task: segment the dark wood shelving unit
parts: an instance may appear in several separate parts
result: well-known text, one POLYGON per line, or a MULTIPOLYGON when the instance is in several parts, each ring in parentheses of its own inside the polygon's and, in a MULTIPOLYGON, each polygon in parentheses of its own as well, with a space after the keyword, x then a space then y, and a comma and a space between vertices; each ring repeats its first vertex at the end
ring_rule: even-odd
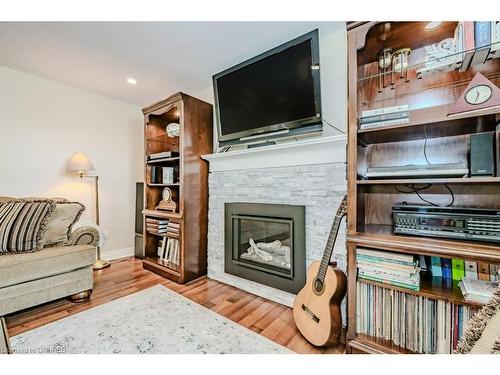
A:
POLYGON ((444 71, 420 78, 416 70, 425 65, 425 46, 439 42, 448 37, 453 38, 457 22, 444 22, 437 29, 430 31, 423 29, 428 22, 360 22, 348 27, 348 207, 347 240, 348 266, 348 316, 347 353, 413 353, 409 350, 396 346, 391 342, 356 332, 356 284, 361 282, 420 296, 476 308, 482 305, 465 301, 459 288, 438 278, 422 277, 419 292, 357 278, 356 251, 358 247, 409 254, 461 259, 487 263, 500 263, 500 246, 494 243, 474 242, 437 238, 397 235, 392 233, 392 206, 399 203, 424 204, 415 194, 397 191, 394 185, 415 184, 432 184, 430 188, 420 193, 437 204, 446 206, 450 201, 450 194, 442 185, 447 184, 455 194, 455 206, 492 208, 500 209, 500 176, 452 178, 447 177, 421 178, 362 179, 368 167, 426 164, 423 153, 424 141, 430 163, 447 163, 468 162, 470 135, 477 133, 495 131, 500 119, 500 108, 493 108, 448 117, 450 109, 478 71, 500 87, 500 59, 489 59, 484 63, 471 66, 463 73, 458 70, 444 71), (393 86, 380 89, 377 52, 385 48, 407 48, 411 48, 407 80, 397 77, 393 86), (409 123, 369 129, 359 129, 360 118, 363 111, 404 104, 409 106, 409 123))
POLYGON ((208 193, 208 163, 201 159, 201 155, 212 153, 213 113, 212 105, 183 93, 178 93, 143 109, 144 117, 144 138, 145 152, 144 163, 145 179, 143 216, 147 218, 170 220, 179 224, 179 235, 171 234, 157 234, 147 231, 144 223, 143 267, 179 283, 185 283, 205 275, 207 263, 208 193), (160 238, 174 238, 179 240, 179 264, 177 265, 161 260, 156 254, 160 238), (178 168, 179 181, 175 183, 151 183, 151 170, 152 166, 172 166, 178 168), (176 212, 158 210, 157 206, 161 202, 163 189, 167 187, 171 189, 177 206, 176 212), (180 124, 180 135, 176 137, 169 137, 165 129, 170 122, 180 124), (171 151, 176 156, 153 160, 148 157, 152 154, 171 151))

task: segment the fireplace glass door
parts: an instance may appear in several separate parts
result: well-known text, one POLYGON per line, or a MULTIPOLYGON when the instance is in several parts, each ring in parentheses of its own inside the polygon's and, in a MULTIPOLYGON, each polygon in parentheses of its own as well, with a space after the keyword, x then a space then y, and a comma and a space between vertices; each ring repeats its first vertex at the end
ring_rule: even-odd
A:
POLYGON ((278 273, 283 276, 292 276, 293 248, 293 220, 260 217, 240 216, 233 216, 233 233, 235 260, 255 269, 264 269, 268 272, 274 273, 278 273))

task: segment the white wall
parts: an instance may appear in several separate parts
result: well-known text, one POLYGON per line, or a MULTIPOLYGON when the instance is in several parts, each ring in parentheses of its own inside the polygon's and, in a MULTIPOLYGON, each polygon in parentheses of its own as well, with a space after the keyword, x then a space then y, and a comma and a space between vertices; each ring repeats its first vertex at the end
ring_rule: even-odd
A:
MULTIPOLYGON (((319 32, 320 60, 321 91, 322 103, 322 111, 323 119, 329 123, 342 130, 347 132, 347 34, 345 22, 327 22, 317 25, 319 32)), ((193 95, 213 104, 214 102, 213 86, 212 85, 194 94, 193 95)), ((339 135, 340 133, 325 123, 323 129, 323 136, 339 135)), ((214 136, 218 135, 214 116, 214 136)), ((229 66, 225 66, 221 70, 229 68, 229 66)), ((311 30, 309 27, 304 33, 311 30)), ((249 55, 247 59, 254 57, 249 55)), ((285 39, 283 43, 288 42, 285 39)), ((219 72, 212 72, 215 74, 219 72)))
POLYGON ((110 235, 103 248, 104 258, 126 254, 133 255, 135 193, 135 181, 142 181, 143 123, 141 109, 132 105, 26 74, 0 66, 0 195, 19 196, 59 196, 81 202, 87 206, 83 219, 93 219, 95 214, 94 207, 93 180, 85 179, 81 180, 77 175, 66 172, 66 166, 74 150, 86 152, 95 167, 100 180, 100 203, 101 225, 110 235))

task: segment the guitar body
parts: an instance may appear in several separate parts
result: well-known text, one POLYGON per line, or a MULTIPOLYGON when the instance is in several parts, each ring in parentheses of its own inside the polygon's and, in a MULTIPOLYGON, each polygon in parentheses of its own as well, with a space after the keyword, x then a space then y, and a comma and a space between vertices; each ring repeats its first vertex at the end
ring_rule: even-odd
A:
POLYGON ((342 327, 342 322, 340 304, 346 293, 347 279, 345 275, 340 269, 328 266, 324 280, 323 290, 319 295, 315 288, 315 284, 321 261, 316 261, 311 264, 307 272, 307 277, 306 284, 296 297, 293 306, 293 314, 295 322, 299 330, 306 339, 315 346, 324 346, 328 344, 337 344, 340 338, 342 327))

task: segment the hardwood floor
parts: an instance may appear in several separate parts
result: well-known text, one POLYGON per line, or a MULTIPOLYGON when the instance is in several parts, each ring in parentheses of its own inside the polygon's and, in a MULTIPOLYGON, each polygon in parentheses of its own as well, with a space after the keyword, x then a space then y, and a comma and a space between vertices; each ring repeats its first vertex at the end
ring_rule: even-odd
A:
POLYGON ((317 348, 309 344, 298 331, 293 321, 292 310, 287 307, 214 280, 204 278, 187 285, 180 285, 144 269, 140 260, 132 258, 112 262, 112 267, 94 272, 94 291, 90 301, 79 304, 75 304, 63 299, 7 316, 6 318, 9 334, 13 336, 29 330, 121 297, 156 285, 161 284, 247 328, 298 353, 328 353, 337 354, 344 353, 345 349, 344 344, 329 348, 317 348))

